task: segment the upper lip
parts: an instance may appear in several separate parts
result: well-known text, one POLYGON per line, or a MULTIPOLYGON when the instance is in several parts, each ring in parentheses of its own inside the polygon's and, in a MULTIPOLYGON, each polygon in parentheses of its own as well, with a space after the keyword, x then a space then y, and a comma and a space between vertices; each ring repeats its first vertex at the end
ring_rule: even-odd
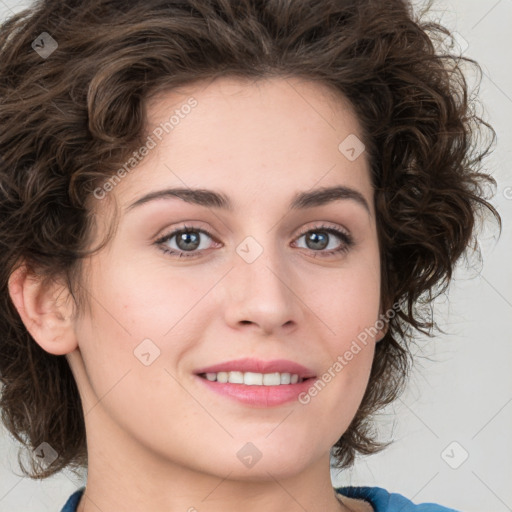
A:
POLYGON ((304 379, 306 378, 315 377, 315 373, 311 369, 292 361, 282 359, 267 361, 250 358, 239 359, 228 361, 195 370, 194 374, 212 373, 236 371, 260 373, 274 373, 274 372, 295 374, 304 379))

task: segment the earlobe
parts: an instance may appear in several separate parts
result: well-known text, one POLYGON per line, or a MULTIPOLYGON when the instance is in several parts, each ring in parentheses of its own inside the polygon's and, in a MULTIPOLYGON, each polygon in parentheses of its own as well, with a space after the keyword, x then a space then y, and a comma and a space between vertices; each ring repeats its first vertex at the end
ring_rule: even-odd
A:
POLYGON ((385 336, 387 332, 387 328, 385 328, 380 331, 375 341, 377 343, 381 341, 385 336))
POLYGON ((11 299, 28 331, 34 340, 47 352, 56 355, 62 355, 72 351, 78 346, 72 323, 73 305, 69 291, 66 286, 54 280, 45 280, 32 272, 23 264, 13 272, 9 279, 8 286, 11 299))
POLYGON ((383 339, 386 335, 388 333, 389 325, 388 321, 382 320, 382 316, 381 314, 381 319, 377 322, 379 322, 384 325, 382 326, 384 327, 380 328, 376 336, 375 341, 377 343, 383 340, 383 339))
POLYGON ((375 338, 375 344, 381 341, 385 338, 389 331, 389 325, 390 319, 395 316, 395 306, 391 307, 384 307, 384 303, 381 301, 379 309, 380 311, 378 319, 375 324, 377 331, 375 338), (392 311, 393 315, 390 315, 392 311))

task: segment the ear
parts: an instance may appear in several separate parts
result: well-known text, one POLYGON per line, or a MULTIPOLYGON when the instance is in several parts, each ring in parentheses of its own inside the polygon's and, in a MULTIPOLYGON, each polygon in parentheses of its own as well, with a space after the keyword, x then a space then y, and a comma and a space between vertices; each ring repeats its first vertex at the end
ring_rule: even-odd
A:
POLYGON ((383 328, 379 330, 375 340, 376 343, 380 342, 384 338, 387 333, 388 329, 388 325, 386 322, 385 325, 383 328))
POLYGON ((66 285, 53 280, 45 279, 29 270, 26 265, 22 265, 12 272, 8 283, 8 287, 11 298, 25 326, 32 337, 46 352, 56 355, 61 355, 71 352, 78 346, 73 327, 73 302, 72 297, 66 285))
POLYGON ((381 313, 377 322, 377 324, 382 325, 382 328, 379 329, 376 336, 375 341, 376 343, 380 342, 384 338, 387 333, 389 329, 389 319, 388 319, 386 314, 382 312, 381 313))

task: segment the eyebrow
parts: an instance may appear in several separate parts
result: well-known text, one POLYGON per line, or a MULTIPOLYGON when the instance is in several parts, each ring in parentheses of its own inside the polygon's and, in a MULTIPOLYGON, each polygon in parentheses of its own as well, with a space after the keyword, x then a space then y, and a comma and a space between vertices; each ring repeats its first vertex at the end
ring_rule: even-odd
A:
MULTIPOLYGON (((234 210, 233 204, 229 198, 225 194, 205 189, 177 188, 171 188, 152 192, 141 197, 127 207, 127 211, 151 201, 165 199, 178 198, 186 202, 210 208, 216 208, 230 211, 234 210)), ((352 200, 365 208, 370 214, 370 208, 368 203, 362 194, 357 190, 344 186, 316 188, 315 190, 296 193, 292 199, 289 206, 289 210, 305 209, 325 205, 340 200, 352 200)))

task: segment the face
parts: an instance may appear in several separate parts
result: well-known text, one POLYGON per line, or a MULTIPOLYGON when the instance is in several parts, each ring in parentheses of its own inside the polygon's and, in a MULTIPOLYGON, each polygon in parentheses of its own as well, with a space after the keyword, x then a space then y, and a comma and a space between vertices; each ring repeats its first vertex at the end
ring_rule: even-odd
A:
POLYGON ((87 288, 92 308, 73 325, 86 373, 76 376, 80 390, 88 396, 84 411, 89 435, 95 428, 113 432, 120 426, 124 442, 160 459, 198 471, 241 478, 293 475, 325 457, 354 417, 367 385, 377 335, 360 338, 379 319, 380 271, 373 194, 366 153, 360 151, 361 128, 347 103, 320 85, 298 80, 272 79, 251 83, 224 78, 158 96, 148 103, 149 136, 144 160, 115 183, 96 192, 97 219, 111 220, 112 199, 121 209, 117 230, 108 247, 91 257, 87 262, 87 288), (332 194, 315 195, 319 189, 341 187, 332 194), (183 189, 185 194, 154 194, 170 189, 183 189), (191 193, 196 189, 211 191, 200 197, 191 193))

